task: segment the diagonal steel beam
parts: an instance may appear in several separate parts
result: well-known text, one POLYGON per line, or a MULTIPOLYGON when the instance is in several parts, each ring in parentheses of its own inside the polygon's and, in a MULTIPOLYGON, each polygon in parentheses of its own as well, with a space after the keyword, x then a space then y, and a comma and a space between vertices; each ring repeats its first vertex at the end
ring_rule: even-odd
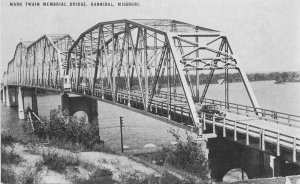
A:
MULTIPOLYGON (((143 91, 141 78, 140 75, 139 70, 138 72, 138 67, 136 67, 137 62, 136 59, 136 51, 135 53, 132 49, 133 61, 133 65, 136 70, 137 75, 140 89, 142 98, 143 100, 143 104, 147 104, 146 103, 143 91)), ((133 39, 131 33, 129 33, 131 45, 133 45, 133 39)), ((139 35, 138 36, 139 38, 139 35)), ((137 49, 137 46, 136 47, 137 49)))
POLYGON ((202 125, 200 124, 199 119, 195 105, 193 100, 191 91, 185 77, 183 69, 183 66, 181 62, 181 55, 177 52, 176 51, 176 47, 175 47, 172 35, 169 33, 167 33, 167 37, 172 56, 178 72, 186 99, 187 99, 188 105, 190 110, 193 123, 195 127, 199 129, 199 134, 202 135, 203 133, 202 125))
POLYGON ((166 44, 165 44, 162 49, 162 53, 160 58, 158 68, 156 72, 155 77, 154 84, 152 85, 152 89, 150 95, 149 102, 147 108, 149 111, 150 104, 151 104, 156 90, 156 86, 158 82, 159 76, 162 69, 163 61, 164 63, 165 54, 167 49, 166 44))
POLYGON ((99 26, 98 30, 99 28, 98 38, 97 45, 97 49, 96 54, 97 52, 96 56, 95 67, 94 78, 92 88, 92 95, 94 95, 95 90, 95 86, 97 78, 98 72, 99 62, 100 48, 99 50, 100 46, 100 38, 101 34, 100 36, 101 31, 99 30, 101 30, 101 26, 99 26))
MULTIPOLYGON (((212 69, 210 73, 208 82, 206 84, 201 97, 200 100, 200 104, 202 104, 206 95, 207 92, 212 78, 214 73, 215 69, 212 69)), ((223 38, 219 48, 219 51, 222 51, 225 43, 223 38)), ((220 57, 220 56, 219 52, 216 57, 220 57)))

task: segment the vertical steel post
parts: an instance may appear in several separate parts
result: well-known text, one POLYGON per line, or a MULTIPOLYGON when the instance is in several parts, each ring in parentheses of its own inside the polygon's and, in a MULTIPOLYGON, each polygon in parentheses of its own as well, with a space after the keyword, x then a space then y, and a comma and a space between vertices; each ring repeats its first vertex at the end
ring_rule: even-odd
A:
MULTIPOLYGON (((225 108, 228 109, 229 109, 229 80, 228 69, 226 66, 225 71, 225 108)), ((225 46, 225 53, 228 54, 228 44, 226 41, 225 46)), ((228 61, 228 57, 226 55, 226 62, 228 61)))
POLYGON ((131 101, 130 103, 131 97, 131 93, 130 95, 131 91, 130 78, 130 56, 129 49, 130 51, 129 44, 129 27, 128 23, 125 23, 125 33, 123 33, 127 35, 125 36, 126 42, 126 47, 127 51, 126 55, 127 71, 127 84, 128 92, 127 90, 128 94, 128 104, 127 104, 129 108, 131 105, 131 101))
MULTIPOLYGON (((199 96, 200 98, 199 89, 200 91, 199 86, 200 77, 199 74, 198 69, 197 69, 199 65, 199 63, 197 60, 196 64, 196 68, 197 66, 196 71, 196 99, 195 97, 196 102, 199 102, 199 96)), ((199 50, 198 51, 197 49, 195 54, 197 59, 199 56, 199 50)), ((197 35, 195 38, 196 43, 198 44, 199 43, 199 39, 197 35)), ((197 33, 197 28, 196 31, 197 33)))
POLYGON ((78 67, 78 71, 77 76, 78 74, 77 80, 76 89, 77 93, 78 91, 80 80, 80 78, 81 64, 83 52, 83 44, 84 36, 81 41, 80 56, 78 67))
MULTIPOLYGON (((94 96, 94 82, 95 76, 94 78, 95 70, 96 66, 95 66, 94 70, 92 69, 94 65, 93 60, 92 61, 92 65, 90 65, 90 71, 88 71, 89 75, 89 85, 88 92, 92 92, 89 94, 92 96, 94 96), (92 90, 91 88, 92 86, 92 90)), ((92 30, 90 33, 90 44, 91 50, 90 48, 91 59, 93 55, 93 45, 92 43, 93 39, 92 30)), ((95 64, 96 65, 96 62, 95 64)))
MULTIPOLYGON (((148 92, 148 75, 147 62, 148 58, 147 53, 147 29, 144 29, 144 36, 143 34, 144 38, 144 75, 145 79, 144 77, 145 83, 144 82, 145 86, 145 101, 144 108, 146 112, 149 111, 148 100, 149 99, 148 92)), ((149 105, 151 105, 150 103, 149 105)))
POLYGON ((44 66, 46 55, 46 45, 45 41, 46 43, 46 39, 44 42, 45 46, 44 44, 43 54, 42 67, 42 74, 41 79, 42 77, 41 81, 42 79, 42 86, 45 86, 44 81, 44 66))
POLYGON ((170 52, 168 52, 167 55, 167 70, 168 86, 168 108, 167 106, 168 118, 170 121, 171 117, 171 63, 170 52))
POLYGON ((92 88, 92 94, 94 97, 95 90, 95 86, 97 78, 99 65, 99 61, 100 49, 100 29, 101 29, 99 25, 99 31, 98 38, 97 47, 96 56, 95 67, 94 78, 92 88))
POLYGON ((115 97, 116 99, 116 80, 114 72, 115 74, 114 66, 115 68, 114 64, 116 63, 114 63, 115 57, 114 59, 115 55, 115 43, 116 41, 114 37, 114 24, 111 24, 112 28, 111 29, 112 42, 111 40, 112 48, 112 52, 111 59, 112 57, 111 66, 112 64, 111 69, 111 75, 110 77, 112 78, 112 82, 111 86, 112 84, 111 90, 112 88, 112 99, 115 103, 116 100, 115 97))
POLYGON ((32 81, 31 84, 34 85, 35 83, 34 79, 35 81, 35 71, 34 73, 36 62, 36 46, 34 46, 34 51, 33 60, 33 64, 32 68, 33 70, 32 75, 32 79, 31 77, 32 81))

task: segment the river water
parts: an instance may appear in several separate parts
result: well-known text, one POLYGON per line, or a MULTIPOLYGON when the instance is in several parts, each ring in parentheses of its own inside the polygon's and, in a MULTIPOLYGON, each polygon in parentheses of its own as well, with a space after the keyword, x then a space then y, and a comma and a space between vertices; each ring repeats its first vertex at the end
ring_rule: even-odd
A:
MULTIPOLYGON (((132 150, 144 148, 145 144, 165 145, 175 140, 168 131, 173 126, 151 118, 113 105, 98 101, 98 108, 101 138, 113 149, 117 151, 120 150, 120 138, 119 117, 123 116, 125 126, 123 132, 125 146, 132 150)), ((287 113, 299 115, 300 113, 300 83, 274 84, 274 81, 261 81, 257 82, 250 82, 258 101, 261 107, 287 113)), ((18 119, 17 109, 9 108, 2 103, 1 110, 2 129, 10 129, 20 131, 20 125, 22 121, 18 119)), ((38 100, 39 116, 48 116, 51 109, 57 108, 60 103, 61 98, 60 95, 49 95, 45 96, 38 96, 38 100)), ((230 83, 229 86, 230 94, 229 98, 230 102, 242 104, 246 105, 250 105, 250 101, 248 98, 247 93, 242 83, 230 83)), ((224 100, 224 85, 216 84, 212 84, 209 89, 206 97, 220 100, 224 100)), ((25 107, 31 106, 31 97, 25 97, 24 102, 25 107)), ((202 90, 204 86, 200 86, 201 90, 202 90)))

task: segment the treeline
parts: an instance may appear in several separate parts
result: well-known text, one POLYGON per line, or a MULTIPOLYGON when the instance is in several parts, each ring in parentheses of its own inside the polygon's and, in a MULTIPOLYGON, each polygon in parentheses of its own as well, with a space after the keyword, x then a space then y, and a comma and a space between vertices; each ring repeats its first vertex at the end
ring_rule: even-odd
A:
MULTIPOLYGON (((273 80, 277 82, 300 82, 300 72, 272 72, 270 73, 253 73, 247 74, 249 81, 260 81, 273 80)), ((223 73, 217 73, 219 74, 214 74, 211 80, 212 85, 213 84, 220 83, 224 82, 225 74, 223 73)), ((242 82, 242 79, 239 73, 229 73, 228 76, 229 83, 238 82, 242 82)), ((199 79, 199 84, 206 84, 209 79, 209 74, 200 74, 199 79)), ((161 78, 160 79, 160 83, 164 86, 168 84, 168 78, 169 77, 165 76, 161 78)), ((192 84, 196 84, 196 75, 191 75, 190 78, 192 84)), ((176 85, 180 85, 180 80, 176 78, 175 81, 176 85)), ((175 83, 172 80, 173 84, 175 83)))
MULTIPOLYGON (((253 73, 247 74, 249 81, 259 81, 274 80, 276 84, 277 83, 286 82, 300 82, 300 72, 273 72, 269 73, 253 73)), ((213 84, 219 83, 223 83, 224 81, 225 74, 223 73, 217 73, 219 74, 214 74, 212 78, 210 83, 213 84)), ((228 76, 229 83, 238 82, 242 82, 242 79, 239 73, 229 73, 228 76)), ((126 82, 124 77, 116 77, 116 82, 118 87, 122 88, 126 88, 126 82)), ((206 84, 209 79, 209 74, 200 74, 199 79, 199 84, 206 84)), ((158 85, 159 83, 162 87, 166 87, 168 84, 168 76, 164 76, 159 78, 158 85)), ((171 78, 171 85, 173 86, 177 86, 181 85, 180 81, 179 76, 176 76, 171 78)), ((132 80, 132 84, 133 88, 138 88, 139 84, 138 78, 134 77, 132 80)), ((190 80, 193 85, 197 84, 196 83, 196 75, 190 75, 190 80)), ((154 81, 155 77, 149 77, 149 85, 152 85, 154 81)), ((108 79, 104 79, 104 84, 107 85, 108 81, 108 79)), ((88 79, 84 79, 85 83, 88 83, 88 79)), ((100 84, 100 79, 98 79, 96 83, 100 84)), ((81 78, 82 82, 83 78, 81 78)))
POLYGON ((255 81, 270 80, 274 80, 278 82, 300 82, 300 72, 272 72, 270 73, 259 73, 251 74, 247 75, 250 81, 255 81))
MULTIPOLYGON (((274 80, 277 82, 300 82, 300 72, 272 72, 270 73, 253 73, 247 74, 249 81, 259 81, 274 80)), ((242 82, 242 79, 239 73, 230 73, 232 74, 228 74, 228 79, 230 83, 235 82, 242 82)), ((226 74, 214 74, 211 80, 211 83, 214 83, 223 82, 225 75, 226 74)), ((209 77, 209 74, 201 74, 200 77, 200 84, 204 84, 208 81, 209 77)), ((195 76, 191 76, 192 81, 196 81, 196 76, 194 75, 195 76)))

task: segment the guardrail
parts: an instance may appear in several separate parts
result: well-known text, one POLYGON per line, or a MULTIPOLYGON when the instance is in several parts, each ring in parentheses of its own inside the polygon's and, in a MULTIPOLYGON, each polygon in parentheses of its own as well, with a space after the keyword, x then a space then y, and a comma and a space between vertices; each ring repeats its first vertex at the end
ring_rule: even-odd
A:
MULTIPOLYGON (((206 129, 207 123, 212 124, 213 133, 216 133, 216 126, 223 128, 223 137, 226 137, 226 131, 228 130, 233 131, 233 137, 234 141, 238 141, 237 133, 241 133, 245 135, 245 144, 249 146, 250 144, 250 137, 253 137, 259 139, 260 145, 259 149, 265 151, 266 146, 266 142, 276 145, 276 155, 280 156, 281 150, 280 152, 281 146, 292 150, 292 158, 293 162, 297 162, 297 150, 300 151, 300 138, 287 135, 271 130, 250 124, 247 122, 234 121, 226 118, 222 121, 216 121, 214 115, 212 120, 208 119, 205 113, 202 113, 201 116, 203 128, 206 129)), ((190 112, 188 107, 184 106, 178 106, 173 104, 169 105, 167 101, 161 101, 153 99, 150 105, 150 112, 158 115, 163 116, 169 119, 176 119, 182 123, 186 117, 190 117, 190 112)), ((143 109, 143 101, 140 92, 136 91, 131 91, 130 96, 126 90, 117 92, 116 100, 117 102, 125 105, 129 103, 134 107, 139 109, 143 109)), ((106 89, 96 88, 94 96, 101 97, 106 96, 109 100, 111 97, 111 89, 105 88, 106 89)), ((222 106, 226 106, 223 102, 218 100, 206 99, 207 100, 205 103, 217 104, 222 106)), ((179 101, 185 99, 184 95, 178 94, 172 94, 171 99, 180 99, 176 101, 179 101)), ((232 105, 237 105, 235 109, 239 109, 239 114, 243 108, 240 107, 248 108, 248 112, 251 112, 251 108, 248 106, 243 106, 238 104, 230 103, 232 105)), ((78 88, 78 92, 85 93, 87 94, 90 90, 89 88, 80 86, 78 88)), ((168 98, 168 92, 161 92, 154 95, 161 98, 168 98)), ((265 110, 264 108, 259 110, 265 110)), ((233 108, 230 106, 232 110, 233 108)))
MULTIPOLYGON (((255 108, 251 106, 242 105, 234 103, 228 103, 228 106, 224 101, 218 100, 205 98, 203 102, 205 104, 213 104, 218 105, 221 109, 229 112, 248 116, 257 117, 264 120, 271 121, 276 123, 283 124, 300 128, 300 116, 280 112, 261 108, 255 108)), ((183 94, 175 93, 171 93, 171 99, 175 101, 178 101, 184 103, 188 103, 186 102, 186 98, 183 94)), ((167 99, 169 97, 169 93, 166 91, 159 91, 155 90, 155 96, 158 97, 167 99)), ((79 92, 81 92, 85 94, 91 94, 91 91, 88 85, 84 87, 80 86, 78 88, 79 92)), ((112 91, 108 88, 104 88, 105 93, 110 92, 112 91)), ((138 91, 131 91, 132 94, 140 94, 140 92, 138 91)), ((95 90, 101 90, 100 85, 96 86, 95 90)))
POLYGON ((206 129, 207 123, 212 124, 212 129, 213 133, 216 133, 216 126, 221 127, 223 131, 222 132, 222 136, 226 138, 226 130, 230 130, 233 131, 233 140, 238 142, 238 138, 237 133, 241 133, 245 135, 245 143, 248 147, 250 144, 250 136, 259 139, 260 144, 259 147, 260 150, 265 151, 266 146, 266 142, 276 145, 276 156, 280 156, 280 148, 283 147, 288 148, 292 150, 292 158, 293 162, 297 162, 297 149, 299 153, 300 147, 300 138, 280 133, 272 130, 266 129, 244 122, 235 121, 224 118, 222 121, 216 121, 214 116, 212 120, 207 119, 205 112, 200 115, 203 117, 202 121, 204 130, 206 129))
POLYGON ((216 104, 221 108, 229 112, 249 116, 259 116, 260 119, 263 119, 271 121, 282 124, 285 124, 291 126, 295 126, 300 127, 300 116, 284 113, 272 110, 265 109, 261 108, 255 108, 250 106, 242 105, 234 103, 228 103, 227 110, 226 107, 226 103, 223 101, 205 98, 204 101, 205 104, 216 104))
MULTIPOLYGON (((242 105, 234 103, 228 103, 228 106, 224 101, 206 98, 205 98, 203 102, 205 104, 213 104, 217 105, 222 109, 232 113, 240 114, 248 116, 258 117, 265 120, 272 121, 278 123, 287 125, 292 126, 300 127, 300 116, 276 111, 262 108, 255 108, 251 106, 242 105)), ((171 99, 182 102, 186 102, 186 98, 183 94, 171 93, 171 99)), ((156 91, 156 96, 164 98, 168 97, 169 93, 165 91, 156 91)))

